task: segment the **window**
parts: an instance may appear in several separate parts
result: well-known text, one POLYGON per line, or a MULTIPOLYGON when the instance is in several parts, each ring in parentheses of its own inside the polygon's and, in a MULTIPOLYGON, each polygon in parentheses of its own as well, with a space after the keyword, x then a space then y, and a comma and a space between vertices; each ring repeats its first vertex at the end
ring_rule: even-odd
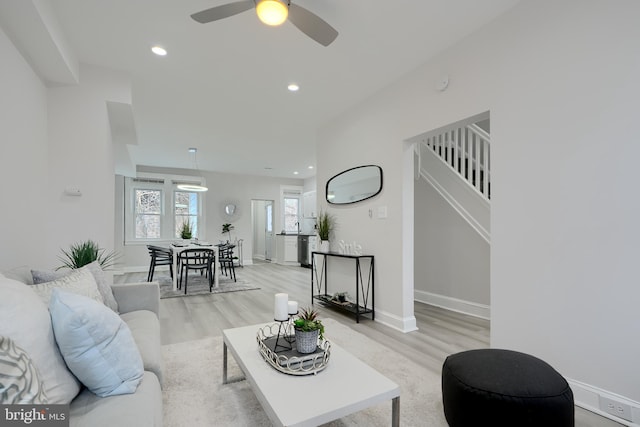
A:
POLYGON ((190 191, 178 190, 178 183, 191 183, 206 184, 202 178, 194 177, 140 173, 137 178, 125 178, 124 195, 124 216, 124 236, 125 244, 142 244, 151 242, 155 244, 167 243, 181 237, 179 231, 183 223, 188 221, 192 227, 192 238, 205 239, 205 213, 204 194, 190 191))
POLYGON ((271 233, 273 232, 273 206, 272 202, 268 202, 266 206, 266 232, 271 233))
POLYGON ((299 198, 284 197, 284 216, 285 232, 292 232, 297 233, 299 224, 299 205, 300 203, 299 198))
POLYGON ((280 194, 282 230, 286 233, 297 233, 299 229, 299 224, 301 213, 300 209, 301 207, 302 186, 280 186, 280 194))
POLYGON ((187 223, 191 224, 192 232, 192 237, 194 238, 198 236, 198 215, 199 211, 198 206, 198 201, 199 197, 197 192, 191 192, 177 191, 174 193, 175 209, 174 221, 175 227, 175 237, 180 239, 180 231, 183 223, 187 223))
POLYGON ((135 239, 156 239, 161 237, 162 191, 150 189, 135 189, 135 239))

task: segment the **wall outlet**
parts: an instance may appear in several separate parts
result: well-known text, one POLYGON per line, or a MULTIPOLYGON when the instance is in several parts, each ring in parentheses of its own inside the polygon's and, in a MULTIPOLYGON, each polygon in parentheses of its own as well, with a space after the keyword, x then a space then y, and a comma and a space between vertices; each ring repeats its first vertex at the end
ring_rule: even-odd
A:
POLYGON ((620 418, 630 421, 633 421, 632 417, 631 406, 629 405, 613 399, 601 396, 599 396, 599 405, 601 410, 620 418))

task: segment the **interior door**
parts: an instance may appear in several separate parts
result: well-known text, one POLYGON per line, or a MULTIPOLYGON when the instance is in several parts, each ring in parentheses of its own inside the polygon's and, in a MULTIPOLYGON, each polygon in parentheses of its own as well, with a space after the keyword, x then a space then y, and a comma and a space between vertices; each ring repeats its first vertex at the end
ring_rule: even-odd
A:
POLYGON ((273 230, 273 201, 266 201, 265 206, 265 260, 269 261, 272 259, 274 235, 273 230))

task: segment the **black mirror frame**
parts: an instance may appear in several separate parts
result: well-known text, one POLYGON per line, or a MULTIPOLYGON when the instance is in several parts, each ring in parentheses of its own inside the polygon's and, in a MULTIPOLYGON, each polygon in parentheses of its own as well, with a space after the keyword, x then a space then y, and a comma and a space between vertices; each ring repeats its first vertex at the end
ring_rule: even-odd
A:
POLYGON ((345 170, 335 175, 328 180, 325 186, 325 199, 329 204, 336 205, 345 205, 357 203, 366 200, 370 199, 378 195, 382 191, 383 185, 383 171, 381 167, 377 165, 362 165, 345 170), (376 167, 379 169, 380 179, 380 185, 378 191, 371 195, 365 198, 355 201, 343 203, 334 203, 329 200, 328 195, 328 191, 329 183, 335 178, 350 171, 357 169, 363 168, 366 167, 376 167))

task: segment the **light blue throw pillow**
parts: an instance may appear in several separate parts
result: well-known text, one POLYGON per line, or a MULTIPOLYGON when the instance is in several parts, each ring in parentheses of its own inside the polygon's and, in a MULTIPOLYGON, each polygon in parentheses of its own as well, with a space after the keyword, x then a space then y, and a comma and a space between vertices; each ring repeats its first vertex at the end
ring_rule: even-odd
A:
POLYGON ((66 364, 73 373, 90 391, 101 397, 122 394, 134 393, 142 379, 144 371, 142 359, 130 330, 118 315, 104 305, 87 297, 54 288, 49 306, 55 337, 66 364))

